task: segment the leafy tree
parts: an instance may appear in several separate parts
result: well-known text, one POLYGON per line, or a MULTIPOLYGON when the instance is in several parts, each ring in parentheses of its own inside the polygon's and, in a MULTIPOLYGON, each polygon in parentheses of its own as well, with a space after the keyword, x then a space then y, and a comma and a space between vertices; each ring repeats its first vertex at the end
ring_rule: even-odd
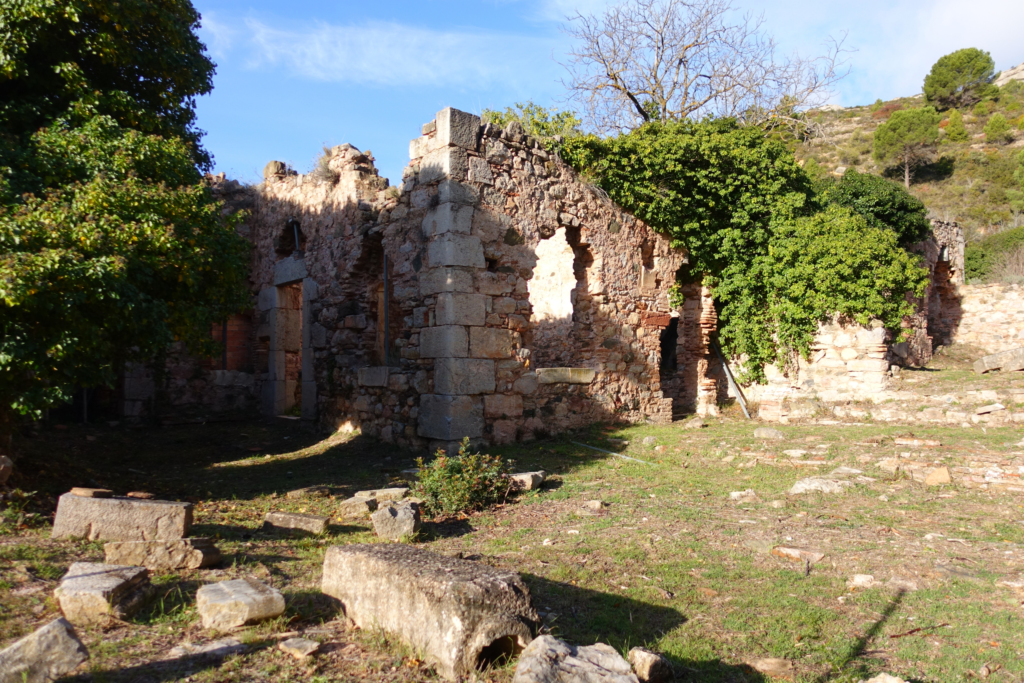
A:
POLYGON ((934 65, 924 81, 923 91, 927 102, 940 108, 963 107, 969 106, 991 92, 995 86, 991 85, 995 65, 989 53, 975 48, 966 48, 941 57, 934 65))
POLYGON ((939 116, 931 106, 921 108, 895 111, 888 120, 877 128, 874 134, 874 158, 880 163, 890 166, 902 167, 905 186, 909 188, 912 169, 923 160, 928 147, 935 144, 939 135, 939 116))
POLYGON ((899 185, 879 176, 850 169, 837 181, 831 182, 822 190, 821 197, 823 203, 847 207, 865 219, 869 226, 893 230, 901 246, 908 246, 923 240, 930 234, 931 226, 924 203, 899 185))
POLYGON ((959 110, 951 110, 949 118, 949 123, 946 128, 946 140, 950 142, 964 142, 969 140, 969 135, 963 121, 963 117, 959 110))
POLYGON ((522 124, 527 134, 542 140, 546 140, 559 136, 565 138, 579 136, 583 134, 581 130, 582 122, 573 111, 560 111, 543 107, 529 101, 525 103, 516 103, 513 107, 509 107, 502 111, 484 109, 482 118, 486 122, 492 123, 503 128, 513 121, 517 121, 522 124))
POLYGON ((985 134, 986 141, 994 143, 1003 143, 1012 141, 1013 137, 1009 123, 1001 113, 995 113, 989 120, 983 129, 985 134))

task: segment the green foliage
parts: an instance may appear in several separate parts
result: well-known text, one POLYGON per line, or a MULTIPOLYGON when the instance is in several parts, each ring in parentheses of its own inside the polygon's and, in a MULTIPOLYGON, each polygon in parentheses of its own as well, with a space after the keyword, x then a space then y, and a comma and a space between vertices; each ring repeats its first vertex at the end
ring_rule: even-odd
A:
POLYGON ((844 206, 831 206, 824 211, 780 227, 774 238, 763 269, 768 279, 768 319, 772 321, 782 346, 808 354, 819 322, 826 321, 836 315, 866 326, 876 319, 891 331, 900 330, 903 318, 916 312, 915 303, 907 300, 906 294, 922 297, 928 280, 928 272, 920 266, 920 258, 900 248, 894 231, 880 225, 872 225, 861 215, 844 206))
POLYGON ((995 65, 989 53, 975 48, 966 48, 941 57, 934 65, 924 81, 923 91, 927 102, 940 108, 962 107, 971 105, 996 89, 991 84, 995 65))
POLYGON ((872 113, 879 110, 884 106, 884 101, 879 97, 873 104, 868 107, 869 111, 872 113))
POLYGON ((993 143, 1003 143, 1012 141, 1013 137, 1009 123, 1001 113, 995 113, 989 120, 985 126, 984 130, 986 141, 993 143))
POLYGON ((75 128, 61 120, 32 137, 33 153, 26 157, 27 171, 47 185, 44 192, 0 204, 0 418, 6 409, 31 415, 66 397, 72 384, 93 386, 111 382, 119 362, 150 357, 178 339, 198 351, 212 351, 208 330, 246 303, 247 243, 221 220, 219 206, 201 183, 189 144, 179 138, 167 139, 122 128, 109 117, 98 116, 75 128))
POLYGON ((512 462, 502 462, 500 457, 481 454, 471 454, 469 439, 465 438, 460 446, 458 455, 450 456, 440 449, 433 460, 426 465, 421 457, 416 461, 419 468, 419 478, 413 489, 414 495, 422 499, 425 510, 430 515, 456 515, 475 510, 483 509, 504 499, 510 489, 509 473, 512 462))
POLYGON ((852 175, 842 197, 861 206, 873 223, 836 205, 812 220, 817 203, 813 181, 797 164, 784 144, 752 128, 742 128, 729 119, 698 122, 654 123, 618 137, 601 140, 592 136, 566 141, 560 153, 580 171, 596 179, 613 200, 689 251, 690 279, 712 286, 719 316, 719 336, 724 349, 733 356, 747 355, 744 380, 762 380, 764 364, 790 361, 794 352, 807 352, 818 322, 838 313, 862 320, 877 318, 898 335, 902 303, 907 293, 916 294, 926 274, 899 245, 897 240, 917 233, 916 204, 890 193, 873 199, 869 180, 858 184, 852 175), (806 274, 813 271, 813 258, 853 279, 841 285, 827 278, 806 301, 792 294, 802 287, 810 292, 806 274), (868 295, 868 282, 884 284, 884 293, 868 295), (800 273, 780 272, 799 267, 800 273), (825 228, 835 222, 835 233, 825 228))
POLYGON ((976 117, 982 118, 987 117, 990 113, 990 102, 984 101, 979 102, 973 107, 972 112, 976 117))
POLYGON ((931 228, 924 203, 912 195, 903 187, 877 175, 858 172, 850 168, 840 180, 830 183, 823 189, 821 198, 824 203, 847 207, 861 216, 873 227, 890 229, 896 234, 898 242, 905 247, 927 238, 931 228))
POLYGON ((1024 246, 1024 226, 995 234, 968 244, 965 253, 965 276, 969 282, 976 281, 986 282, 991 280, 996 274, 997 270, 1008 255, 1024 246))
POLYGON ((492 123, 503 128, 513 121, 517 121, 522 124, 527 134, 542 140, 548 140, 557 136, 566 138, 582 136, 582 122, 574 112, 546 108, 529 101, 525 103, 518 103, 502 111, 483 109, 482 121, 492 123))
POLYGON ((879 163, 888 166, 903 166, 909 186, 909 169, 918 163, 925 148, 936 143, 939 135, 939 116, 931 106, 921 108, 895 111, 886 122, 882 124, 875 130, 873 156, 879 163))
POLYGON ((954 109, 950 113, 948 126, 945 128, 947 141, 956 143, 968 141, 970 137, 964 124, 962 115, 960 111, 954 109))

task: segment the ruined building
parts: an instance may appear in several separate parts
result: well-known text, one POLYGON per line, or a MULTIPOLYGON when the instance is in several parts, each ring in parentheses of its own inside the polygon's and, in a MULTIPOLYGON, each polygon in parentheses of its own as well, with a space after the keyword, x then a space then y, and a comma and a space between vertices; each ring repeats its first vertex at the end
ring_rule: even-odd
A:
MULTIPOLYGON (((386 441, 412 447, 447 444, 467 436, 482 442, 508 443, 608 420, 668 422, 678 413, 713 414, 729 393, 723 368, 709 340, 718 323, 709 291, 697 285, 684 286, 682 303, 669 294, 688 255, 611 201, 513 123, 503 130, 451 107, 440 112, 410 144, 410 161, 397 188, 378 175, 371 155, 346 144, 333 148, 315 173, 299 176, 278 161, 267 164, 262 185, 251 189, 217 177, 213 188, 230 209, 248 212, 241 231, 252 243, 253 312, 230 319, 213 337, 225 341, 224 357, 202 360, 173 354, 163 389, 171 406, 193 405, 215 410, 257 408, 266 415, 293 415, 328 428, 357 429, 386 441)), ((920 362, 930 356, 932 328, 944 325, 941 316, 923 307, 911 345, 893 346, 882 329, 823 329, 815 356, 790 377, 775 372, 769 385, 750 391, 766 419, 783 419, 787 402, 809 394, 862 395, 884 390, 891 364, 920 362)), ((940 235, 936 244, 921 247, 939 281, 962 273, 962 237, 940 235)), ((154 393, 151 370, 137 366, 124 379, 125 413, 139 416, 150 408, 154 393)), ((945 294, 933 287, 930 300, 945 294)))

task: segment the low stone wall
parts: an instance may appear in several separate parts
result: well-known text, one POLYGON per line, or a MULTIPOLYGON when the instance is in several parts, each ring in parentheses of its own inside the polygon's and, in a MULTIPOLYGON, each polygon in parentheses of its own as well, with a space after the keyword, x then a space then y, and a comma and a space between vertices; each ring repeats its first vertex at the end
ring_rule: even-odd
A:
POLYGON ((956 343, 968 344, 979 348, 991 354, 1024 346, 1024 285, 993 284, 989 285, 962 285, 957 290, 958 306, 944 314, 948 317, 953 317, 954 329, 952 340, 956 343))

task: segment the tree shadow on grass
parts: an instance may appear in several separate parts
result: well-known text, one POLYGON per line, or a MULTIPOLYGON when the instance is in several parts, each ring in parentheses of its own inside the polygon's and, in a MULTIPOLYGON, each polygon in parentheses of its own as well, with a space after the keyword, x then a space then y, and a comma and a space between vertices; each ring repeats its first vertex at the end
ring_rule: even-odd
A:
MULTIPOLYGON (((656 643, 667 633, 687 622, 687 617, 672 607, 648 603, 621 595, 590 590, 530 574, 521 574, 530 589, 535 607, 546 615, 544 622, 554 636, 574 644, 589 645, 598 642, 606 643, 624 653, 634 646, 657 648, 656 643)), ((718 659, 694 660, 666 654, 675 671, 677 681, 768 683, 768 678, 744 665, 738 666, 726 663, 718 659)))
POLYGON ((827 683, 841 675, 852 673, 859 679, 867 679, 873 675, 866 662, 860 660, 868 654, 867 645, 878 635, 885 624, 902 602, 905 595, 905 590, 899 590, 890 601, 879 617, 864 634, 850 643, 847 649, 831 671, 817 678, 814 683, 827 683))

